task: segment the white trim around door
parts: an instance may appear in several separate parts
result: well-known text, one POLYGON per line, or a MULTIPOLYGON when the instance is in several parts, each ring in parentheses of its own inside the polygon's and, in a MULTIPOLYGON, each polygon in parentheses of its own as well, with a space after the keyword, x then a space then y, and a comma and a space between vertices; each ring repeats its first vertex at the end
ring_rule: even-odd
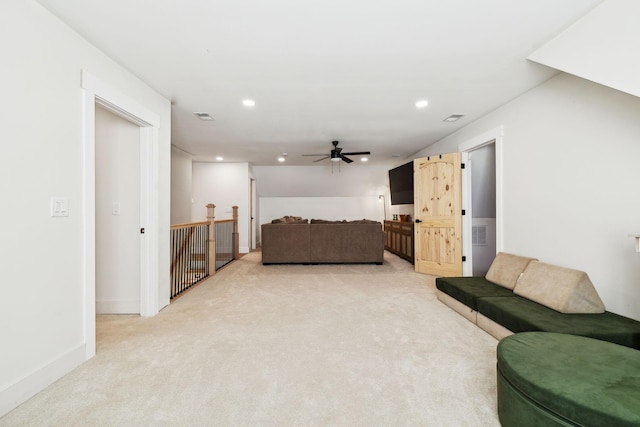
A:
POLYGON ((140 127, 140 145, 141 155, 140 186, 141 190, 140 219, 144 234, 141 233, 140 312, 141 316, 153 316, 159 312, 158 295, 158 279, 159 261, 158 257, 159 197, 157 184, 159 173, 159 131, 160 119, 158 115, 148 110, 84 69, 82 73, 84 174, 83 193, 84 197, 83 218, 84 227, 83 240, 84 256, 83 260, 84 312, 84 336, 87 359, 93 357, 96 351, 95 296, 95 270, 96 266, 95 243, 95 107, 96 103, 140 127))
MULTIPOLYGON (((503 148, 504 126, 499 126, 462 143, 458 147, 458 151, 462 152, 463 159, 467 159, 469 152, 494 142, 495 146, 496 182, 496 251, 499 252, 503 250, 503 148)), ((467 213, 463 218, 463 254, 471 261, 463 263, 463 276, 471 276, 473 273, 473 266, 471 256, 473 250, 471 238, 467 237, 472 235, 471 187, 471 178, 466 173, 462 181, 463 208, 467 213)))

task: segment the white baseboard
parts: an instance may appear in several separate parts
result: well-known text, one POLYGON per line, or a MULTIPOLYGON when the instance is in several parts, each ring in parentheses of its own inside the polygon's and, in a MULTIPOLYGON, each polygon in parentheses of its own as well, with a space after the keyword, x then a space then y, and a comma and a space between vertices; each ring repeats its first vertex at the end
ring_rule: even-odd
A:
POLYGON ((0 418, 47 387, 77 367, 85 361, 85 344, 81 344, 58 358, 52 362, 21 379, 16 383, 8 386, 0 391, 0 418))
POLYGON ((96 300, 96 314, 140 314, 140 300, 96 300))

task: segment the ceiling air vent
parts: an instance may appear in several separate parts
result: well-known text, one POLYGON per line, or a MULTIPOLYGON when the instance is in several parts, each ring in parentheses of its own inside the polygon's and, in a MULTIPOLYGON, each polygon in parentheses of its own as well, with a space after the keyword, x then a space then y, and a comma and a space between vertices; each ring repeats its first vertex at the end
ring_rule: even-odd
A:
POLYGON ((454 122, 458 120, 464 116, 464 114, 453 114, 443 120, 443 121, 448 122, 454 122))
POLYGON ((214 121, 214 118, 209 115, 209 113, 205 112, 194 112, 193 114, 195 115, 202 120, 207 121, 214 121))

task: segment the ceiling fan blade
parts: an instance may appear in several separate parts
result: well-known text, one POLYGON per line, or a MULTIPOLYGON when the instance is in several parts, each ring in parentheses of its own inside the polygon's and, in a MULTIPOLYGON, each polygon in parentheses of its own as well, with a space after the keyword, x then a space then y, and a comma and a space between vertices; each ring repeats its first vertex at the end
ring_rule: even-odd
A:
POLYGON ((303 154, 300 156, 326 156, 326 154, 303 154))
POLYGON ((349 158, 344 156, 344 155, 340 157, 343 158, 341 159, 347 163, 351 163, 354 161, 349 158))
POLYGON ((329 158, 329 156, 325 156, 325 157, 315 160, 314 161, 314 162, 318 162, 329 158))
POLYGON ((368 155, 372 154, 368 151, 366 152, 353 152, 343 153, 343 155, 368 155))

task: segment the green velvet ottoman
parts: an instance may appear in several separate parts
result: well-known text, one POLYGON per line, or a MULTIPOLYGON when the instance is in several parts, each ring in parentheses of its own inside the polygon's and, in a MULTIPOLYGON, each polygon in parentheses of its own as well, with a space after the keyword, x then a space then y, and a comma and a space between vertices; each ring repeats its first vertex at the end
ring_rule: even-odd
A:
POLYGON ((640 351, 608 342, 579 336, 546 332, 523 332, 504 338, 497 346, 497 382, 499 419, 503 426, 640 426, 640 351))

